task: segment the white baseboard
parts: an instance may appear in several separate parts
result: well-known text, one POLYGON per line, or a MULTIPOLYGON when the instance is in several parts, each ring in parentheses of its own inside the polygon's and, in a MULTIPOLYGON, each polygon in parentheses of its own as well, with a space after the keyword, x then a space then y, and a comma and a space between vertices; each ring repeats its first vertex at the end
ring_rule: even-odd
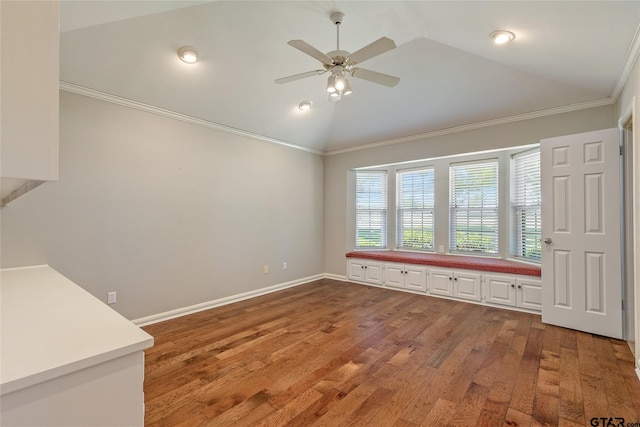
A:
POLYGON ((296 280, 279 284, 264 288, 214 300, 161 313, 133 320, 131 321, 138 326, 144 326, 168 320, 186 315, 237 302, 289 288, 325 278, 334 278, 324 274, 320 274, 296 280))
MULTIPOLYGON (((640 365, 636 365, 635 371, 637 376, 638 376, 639 380, 640 378, 640 365)), ((640 364, 640 361, 636 362, 639 364, 640 364)))
POLYGON ((324 278, 329 279, 341 281, 345 281, 344 282, 348 281, 347 277, 346 276, 333 274, 325 273, 323 276, 324 278))

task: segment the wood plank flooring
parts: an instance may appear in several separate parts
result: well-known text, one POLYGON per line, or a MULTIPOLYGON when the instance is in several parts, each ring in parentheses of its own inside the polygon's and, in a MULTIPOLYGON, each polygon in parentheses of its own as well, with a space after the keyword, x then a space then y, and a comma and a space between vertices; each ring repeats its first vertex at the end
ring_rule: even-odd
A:
POLYGON ((155 346, 146 352, 145 393, 147 426, 444 426, 585 426, 593 417, 624 418, 625 423, 640 423, 640 382, 634 372, 633 357, 625 342, 543 324, 540 316, 325 279, 279 292, 144 327, 155 339, 155 346))

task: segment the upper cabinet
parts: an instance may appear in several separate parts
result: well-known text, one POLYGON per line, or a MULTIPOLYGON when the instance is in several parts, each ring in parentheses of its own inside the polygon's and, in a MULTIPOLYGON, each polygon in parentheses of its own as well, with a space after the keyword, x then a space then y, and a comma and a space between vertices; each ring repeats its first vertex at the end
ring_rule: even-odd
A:
POLYGON ((59 4, 55 1, 1 1, 0 6, 0 53, 1 57, 0 126, 0 150, 1 202, 5 204, 42 182, 58 179, 59 103, 59 4))

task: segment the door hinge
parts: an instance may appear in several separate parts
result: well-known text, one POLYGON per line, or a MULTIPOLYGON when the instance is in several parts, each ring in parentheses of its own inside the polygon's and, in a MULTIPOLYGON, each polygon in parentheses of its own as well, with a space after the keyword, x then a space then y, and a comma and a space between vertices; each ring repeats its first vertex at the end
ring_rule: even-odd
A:
POLYGON ((623 311, 624 309, 624 300, 621 301, 621 307, 623 311))
POLYGON ((623 156, 624 154, 624 147, 625 146, 621 145, 619 147, 619 152, 620 156, 623 156))

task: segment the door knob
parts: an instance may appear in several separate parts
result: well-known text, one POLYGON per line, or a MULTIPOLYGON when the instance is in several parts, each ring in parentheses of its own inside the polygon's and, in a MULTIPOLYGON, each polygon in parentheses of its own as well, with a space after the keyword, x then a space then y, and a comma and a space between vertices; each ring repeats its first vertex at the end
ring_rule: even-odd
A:
POLYGON ((552 243, 552 239, 549 237, 545 237, 547 238, 544 238, 543 242, 546 244, 550 244, 552 243))

